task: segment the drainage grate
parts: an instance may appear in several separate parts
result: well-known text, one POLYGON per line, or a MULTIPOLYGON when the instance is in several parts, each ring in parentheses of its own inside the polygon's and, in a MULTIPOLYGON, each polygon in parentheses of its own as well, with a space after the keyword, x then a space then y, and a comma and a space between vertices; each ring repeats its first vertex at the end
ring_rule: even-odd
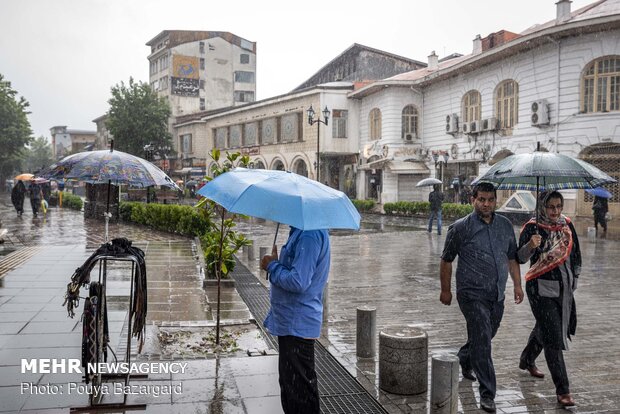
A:
MULTIPOLYGON (((321 413, 388 413, 324 347, 320 342, 315 341, 315 361, 321 399, 321 413)), ((235 280, 237 290, 261 327, 269 309, 269 292, 238 259, 232 275, 235 280)), ((265 339, 273 348, 277 350, 277 339, 265 332, 265 339)))

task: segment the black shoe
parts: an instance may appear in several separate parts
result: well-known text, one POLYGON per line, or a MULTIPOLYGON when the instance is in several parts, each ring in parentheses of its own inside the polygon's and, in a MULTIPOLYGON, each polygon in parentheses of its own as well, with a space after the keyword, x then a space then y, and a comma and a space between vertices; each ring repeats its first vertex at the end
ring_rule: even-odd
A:
POLYGON ((472 381, 476 381, 476 378, 474 374, 472 369, 465 369, 462 365, 461 367, 462 375, 464 378, 472 381))
POLYGON ((496 412, 496 406, 494 400, 489 398, 481 398, 480 402, 480 406, 484 411, 492 413, 496 412))

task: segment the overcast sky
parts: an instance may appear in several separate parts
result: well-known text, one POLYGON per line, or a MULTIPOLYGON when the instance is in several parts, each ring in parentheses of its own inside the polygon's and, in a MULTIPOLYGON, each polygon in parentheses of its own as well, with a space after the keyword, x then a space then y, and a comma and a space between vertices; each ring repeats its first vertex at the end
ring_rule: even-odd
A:
MULTIPOLYGON (((164 30, 200 30, 227 31, 257 43, 257 99, 264 99, 290 91, 351 45, 356 43, 425 62, 432 49, 441 57, 454 52, 469 54, 476 34, 486 35, 504 29, 518 33, 533 25, 555 18, 556 0, 391 0, 369 2, 349 1, 238 0, 232 1, 204 0, 188 0, 181 2, 158 0, 0 0, 0 72, 31 105, 30 122, 35 135, 50 137, 49 128, 55 125, 65 125, 72 129, 97 129, 92 120, 107 112, 111 86, 131 78, 148 82, 148 48, 145 43, 164 30)), ((593 0, 572 0, 572 11, 589 4, 593 0)))

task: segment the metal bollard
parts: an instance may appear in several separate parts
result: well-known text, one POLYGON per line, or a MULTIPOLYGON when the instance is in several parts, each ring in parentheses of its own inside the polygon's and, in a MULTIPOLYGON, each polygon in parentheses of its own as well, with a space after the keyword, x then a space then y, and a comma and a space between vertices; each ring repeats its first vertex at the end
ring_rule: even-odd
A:
POLYGON ((373 358, 376 354, 376 308, 367 306, 357 307, 357 326, 356 349, 356 356, 362 358, 373 358))
POLYGON ((246 246, 247 252, 247 256, 248 262, 253 262, 255 259, 255 254, 254 249, 253 240, 249 240, 250 244, 246 246))
POLYGON ((431 408, 430 412, 433 414, 456 414, 458 407, 458 391, 459 369, 459 359, 456 355, 448 354, 435 354, 432 356, 431 379, 431 408))

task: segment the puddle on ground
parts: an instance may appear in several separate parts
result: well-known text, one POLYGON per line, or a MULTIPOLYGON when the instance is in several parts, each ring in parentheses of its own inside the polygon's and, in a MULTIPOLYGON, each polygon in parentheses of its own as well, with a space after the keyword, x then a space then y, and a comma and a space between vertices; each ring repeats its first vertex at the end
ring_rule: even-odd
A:
POLYGON ((237 356, 248 355, 248 351, 252 350, 261 352, 270 348, 264 340, 261 331, 253 324, 225 326, 220 328, 220 340, 219 349, 216 343, 216 327, 177 328, 169 327, 160 327, 157 335, 162 356, 171 357, 196 358, 204 358, 211 357, 216 353, 237 356))

